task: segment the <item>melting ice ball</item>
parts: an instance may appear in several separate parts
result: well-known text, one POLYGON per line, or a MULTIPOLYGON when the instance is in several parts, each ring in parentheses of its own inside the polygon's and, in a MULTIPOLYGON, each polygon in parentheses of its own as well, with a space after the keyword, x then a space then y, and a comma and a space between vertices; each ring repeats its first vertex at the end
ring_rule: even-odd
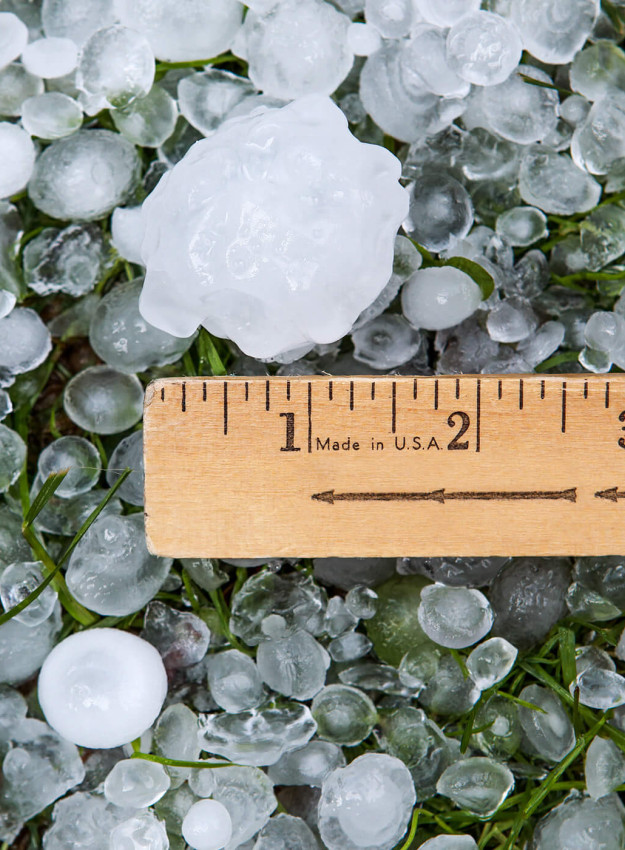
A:
POLYGON ((127 632, 108 627, 74 634, 59 643, 46 658, 39 675, 38 692, 39 702, 47 721, 61 736, 78 745, 96 749, 112 748, 132 741, 152 725, 161 710, 167 691, 167 676, 159 652, 147 642, 127 632))
POLYGON ((399 184, 400 161, 380 146, 361 143, 350 134, 344 114, 327 97, 312 95, 275 109, 268 109, 224 122, 211 137, 197 142, 180 162, 162 178, 143 206, 145 234, 141 250, 147 273, 139 307, 149 323, 175 336, 190 336, 201 322, 211 333, 234 340, 246 354, 259 358, 271 358, 294 349, 332 342, 348 333, 359 314, 379 295, 391 276, 395 235, 409 208, 407 194, 399 184))

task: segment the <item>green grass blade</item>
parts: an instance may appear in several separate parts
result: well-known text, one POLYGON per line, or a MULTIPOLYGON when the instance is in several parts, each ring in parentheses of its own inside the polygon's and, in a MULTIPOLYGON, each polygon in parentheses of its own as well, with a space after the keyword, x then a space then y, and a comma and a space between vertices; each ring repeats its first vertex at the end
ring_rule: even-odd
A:
POLYGON ((567 687, 574 681, 577 675, 575 659, 575 633, 569 628, 562 626, 558 629, 559 652, 561 663, 563 681, 567 687))
POLYGON ((218 352, 211 335, 202 327, 197 340, 197 345, 199 357, 198 370, 200 375, 208 374, 216 376, 225 376, 227 372, 226 368, 218 352))
POLYGON ((138 751, 134 751, 129 758, 133 759, 139 759, 159 763, 166 766, 185 768, 204 769, 214 769, 224 767, 233 767, 240 766, 234 763, 226 761, 220 762, 212 762, 207 760, 189 761, 171 759, 138 751))
POLYGON ((410 829, 406 838, 402 844, 397 846, 396 850, 409 850, 415 838, 417 829, 420 811, 417 807, 414 807, 412 815, 410 829))
POLYGON ((30 527, 41 511, 53 496, 56 491, 70 470, 66 469, 48 476, 31 505, 24 520, 23 528, 30 527))

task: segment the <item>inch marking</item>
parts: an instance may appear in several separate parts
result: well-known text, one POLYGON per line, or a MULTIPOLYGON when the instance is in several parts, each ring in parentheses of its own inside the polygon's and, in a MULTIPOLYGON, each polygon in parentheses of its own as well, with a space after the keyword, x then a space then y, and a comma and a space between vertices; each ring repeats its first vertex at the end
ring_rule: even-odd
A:
POLYGON ((545 398, 545 381, 541 379, 540 386, 540 396, 541 400, 545 398))
POLYGON ((476 384, 476 452, 480 452, 480 439, 481 435, 480 432, 481 400, 481 382, 478 377, 476 384))
POLYGON ((562 390, 561 413, 561 429, 562 433, 566 433, 566 381, 562 381, 562 390))
POLYGON ((247 402, 249 398, 249 384, 246 380, 245 385, 245 401, 247 402))
POLYGON ((522 410, 523 408, 523 379, 519 379, 519 409, 522 410))
POLYGON ((268 411, 270 410, 270 384, 269 380, 266 380, 265 387, 265 410, 268 411))
POLYGON ((392 383, 392 413, 391 417, 392 423, 392 433, 396 433, 396 383, 394 380, 392 383))
POLYGON ((330 401, 334 400, 333 399, 333 384, 332 380, 330 380, 328 386, 328 396, 330 401))
POLYGON ((287 380, 286 385, 286 400, 289 401, 290 399, 291 392, 290 391, 290 382, 291 381, 287 380))
POLYGON ((223 427, 224 435, 227 435, 228 431, 228 382, 224 380, 223 391, 223 427))
POLYGON ((609 395, 610 387, 610 383, 606 381, 605 388, 605 409, 609 408, 610 399, 609 395))
POLYGON ((501 399, 502 397, 502 382, 500 379, 498 382, 498 399, 501 399))
POLYGON ((455 383, 455 395, 456 399, 459 399, 460 395, 460 382, 458 378, 456 378, 455 383))
POLYGON ((371 389, 371 400, 375 400, 375 392, 376 386, 375 382, 372 382, 371 389))
POLYGON ((418 389, 417 386, 417 378, 414 378, 413 383, 413 400, 417 400, 418 389))
POLYGON ((205 380, 203 383, 203 401, 206 402, 207 398, 207 385, 205 380))
POLYGON ((434 409, 437 410, 438 408, 438 396, 439 388, 438 379, 435 379, 434 386, 434 409))
POLYGON ((163 386, 161 389, 161 401, 164 402, 165 400, 165 389, 163 386))
POLYGON ((186 412, 186 382, 182 382, 181 408, 182 412, 186 412))
POLYGON ((358 502, 363 501, 435 501, 441 504, 451 501, 496 501, 563 500, 575 503, 577 498, 576 488, 569 488, 561 490, 495 491, 458 491, 446 492, 444 488, 428 491, 404 492, 349 492, 337 493, 333 490, 322 491, 311 495, 312 500, 333 504, 338 501, 358 502))
POLYGON ((584 382, 584 399, 587 399, 588 397, 588 382, 586 379, 584 382))
POLYGON ((349 395, 349 409, 352 410, 354 409, 354 382, 350 380, 349 395))

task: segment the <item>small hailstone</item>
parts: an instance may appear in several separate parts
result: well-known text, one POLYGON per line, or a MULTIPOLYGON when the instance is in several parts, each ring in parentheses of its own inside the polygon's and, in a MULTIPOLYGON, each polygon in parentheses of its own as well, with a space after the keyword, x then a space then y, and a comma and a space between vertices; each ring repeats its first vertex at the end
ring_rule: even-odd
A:
POLYGON ((6 289, 0 289, 0 319, 1 319, 8 315, 13 309, 16 303, 16 297, 14 293, 6 289))
POLYGON ((115 21, 116 17, 113 0, 43 0, 42 9, 42 21, 44 32, 47 37, 70 38, 76 45, 80 46, 94 33, 98 30, 112 25, 115 21))
POLYGON ((625 319, 617 313, 606 311, 596 311, 589 318, 584 328, 584 339, 588 347, 594 350, 610 354, 625 346, 625 319))
POLYGON ((481 690, 485 690, 503 679, 511 671, 517 656, 517 649, 505 639, 500 637, 494 637, 480 644, 472 650, 467 659, 466 664, 472 679, 481 690))
POLYGON ((557 153, 547 146, 539 145, 531 145, 526 150, 522 160, 519 176, 519 189, 521 196, 526 203, 537 207, 548 213, 564 215, 588 211, 597 205, 601 194, 601 186, 587 173, 576 166, 568 155, 557 153))
POLYGON ((135 759, 128 759, 117 762, 105 779, 103 789, 105 797, 114 804, 121 807, 138 809, 145 808, 152 805, 166 793, 170 786, 170 780, 163 765, 145 760, 135 759))
POLYGON ((17 58, 26 46, 28 39, 28 30, 26 26, 15 14, 8 12, 0 12, 0 68, 3 68, 17 58))
POLYGON ((585 766, 585 774, 587 789, 590 796, 596 800, 612 792, 625 781, 625 756, 612 740, 596 737, 592 741, 586 753, 585 766))
POLYGON ((433 174, 420 177, 407 186, 410 200, 409 214, 403 223, 403 228, 410 237, 427 249, 438 253, 450 249, 456 240, 464 239, 473 224, 473 209, 470 197, 465 188, 451 176, 440 174, 433 174))
POLYGON ((38 473, 44 479, 50 475, 68 469, 68 473, 55 492, 58 497, 69 498, 86 492, 94 487, 101 471, 101 460, 97 449, 85 438, 74 436, 64 436, 50 443, 40 454, 37 463, 38 473))
POLYGON ((401 302, 404 315, 414 327, 430 330, 438 330, 455 326, 473 314, 483 298, 479 286, 465 273, 453 267, 419 269, 407 282, 402 289, 401 302))
POLYGON ((30 43, 24 50, 21 57, 22 63, 31 74, 46 79, 53 79, 68 75, 76 68, 78 60, 78 50, 76 45, 70 38, 42 38, 30 43))
POLYGON ((281 759, 268 769, 268 776, 276 785, 306 785, 314 787, 321 787, 324 779, 332 771, 346 764, 342 750, 338 745, 325 741, 313 740, 300 749, 284 754, 281 759))
POLYGON ((558 118, 559 98, 557 91, 539 84, 551 85, 551 78, 544 72, 532 66, 521 65, 505 81, 496 86, 485 88, 477 95, 479 105, 484 115, 488 128, 507 141, 523 145, 545 140, 556 128, 558 118), (537 85, 529 81, 535 80, 537 85))
MULTIPOLYGON (((23 252, 23 264, 24 280, 27 286, 39 295, 48 295, 62 292, 76 297, 87 294, 93 289, 107 267, 109 253, 100 228, 92 224, 71 224, 61 230, 47 227, 27 243, 23 252)), ((97 298, 87 302, 77 302, 85 307, 85 313, 92 312, 98 302, 97 298)), ((83 328, 78 335, 85 335, 83 328)))
POLYGON ((331 657, 335 662, 340 663, 351 661, 366 656, 373 646, 372 642, 363 633, 352 631, 339 636, 332 640, 328 646, 328 650, 331 657))
POLYGON ((320 738, 345 746, 355 746, 369 736, 378 718, 374 704, 364 691, 347 685, 336 684, 327 686, 320 691, 314 699, 311 707, 312 715, 317 724, 317 733, 320 738))
POLYGON ((142 811, 123 821, 113 828, 110 833, 110 842, 108 850, 128 850, 128 848, 148 848, 152 850, 168 850, 170 846, 165 824, 161 821, 150 811, 142 811))
POLYGON ((319 844, 312 830, 302 818, 281 813, 274 817, 270 818, 258 835, 253 850, 319 850, 319 844))
POLYGON ((476 643, 490 631, 493 623, 493 613, 488 601, 480 591, 463 587, 456 588, 437 583, 423 588, 418 613, 419 623, 429 638, 439 645, 451 648, 463 648, 476 643))
POLYGON ((205 136, 209 135, 218 127, 237 104, 256 94, 256 90, 248 79, 219 69, 209 69, 182 78, 178 84, 178 103, 180 111, 187 121, 205 136))
POLYGON ((44 89, 44 83, 40 78, 30 74, 21 64, 13 63, 0 71, 0 115, 11 117, 20 117, 23 103, 28 98, 42 93, 44 89))
POLYGON ((39 676, 38 689, 39 703, 48 722, 62 736, 79 745, 96 749, 112 748, 132 741, 150 727, 160 712, 167 690, 167 676, 160 656, 151 644, 127 632, 108 627, 75 633, 58 644, 47 657, 39 676))
POLYGON ((172 608, 159 601, 151 601, 147 607, 141 637, 157 648, 168 672, 200 663, 206 654, 210 640, 210 630, 204 621, 193 613, 172 608))
POLYGON ((601 40, 577 53, 569 70, 570 83, 573 90, 580 94, 569 96, 562 104, 561 115, 569 123, 575 125, 586 115, 590 105, 588 101, 597 101, 614 90, 622 89, 625 84, 625 55, 622 49, 609 40, 601 40), (574 121, 569 116, 570 112, 574 113, 574 121))
POLYGON ((224 122, 212 136, 199 142, 160 182, 143 204, 145 231, 142 253, 147 270, 139 308, 152 325, 179 336, 189 336, 200 322, 214 334, 232 339, 250 356, 268 358, 307 344, 331 342, 347 334, 360 312, 376 298, 390 277, 395 234, 407 208, 406 194, 398 184, 399 162, 381 147, 361 144, 349 133, 344 115, 329 99, 315 96, 295 101, 284 107, 224 122), (316 263, 309 263, 313 251, 316 263))
POLYGON ((237 650, 227 650, 211 656, 208 660, 207 667, 207 679, 211 694, 214 700, 220 708, 229 713, 234 713, 255 708, 262 702, 265 693, 259 671, 254 660, 237 650))
POLYGON ((349 25, 347 32, 347 44, 349 49, 357 56, 369 56, 381 47, 382 41, 379 31, 371 23, 353 23, 349 25))
POLYGON ((262 680, 273 690, 286 696, 302 701, 310 699, 319 692, 325 683, 327 669, 330 663, 330 658, 327 652, 308 632, 300 630, 280 638, 263 641, 259 646, 257 652, 257 667, 262 680))
POLYGON ((76 87, 84 93, 88 114, 95 114, 103 108, 117 108, 126 107, 136 99, 147 95, 152 85, 155 70, 154 57, 150 45, 142 33, 119 25, 97 30, 85 44, 82 49, 76 74, 76 87))
POLYGON ((130 468, 132 472, 121 485, 117 493, 120 499, 133 505, 140 506, 144 504, 144 472, 143 449, 143 431, 136 431, 122 439, 117 445, 110 456, 106 477, 107 484, 112 487, 125 469, 130 468))
POLYGON ((111 117, 117 129, 130 141, 138 146, 156 148, 161 146, 174 132, 178 115, 178 108, 176 102, 167 91, 161 87, 154 85, 146 96, 135 100, 125 108, 116 109, 111 112, 111 117))
POLYGON ((515 25, 509 20, 494 13, 483 11, 477 11, 461 18, 450 30, 447 36, 447 55, 450 66, 461 77, 474 85, 487 86, 495 85, 505 81, 520 62, 523 47, 519 33, 515 25))
POLYGON ((22 123, 28 134, 47 140, 54 140, 70 135, 81 127, 83 115, 81 106, 72 98, 59 92, 46 92, 46 93, 31 97, 24 101, 22 108, 22 123))
POLYGON ((520 699, 531 704, 534 708, 519 705, 518 712, 525 739, 523 750, 547 761, 557 763, 575 746, 575 734, 573 726, 559 698, 552 692, 538 685, 531 685, 524 688, 519 695, 520 699))
POLYGON ((347 592, 345 599, 346 608, 356 617, 360 619, 371 619, 375 614, 377 609, 378 597, 377 593, 372 589, 363 585, 356 585, 347 592))
POLYGON ((373 27, 385 38, 400 38, 408 34, 413 23, 414 10, 412 0, 365 0, 365 17, 368 25, 373 27))
POLYGON ((527 299, 520 298, 512 296, 499 303, 489 312, 486 324, 489 335, 494 341, 507 343, 525 340, 536 329, 538 322, 536 316, 527 299))
POLYGON ((136 376, 127 374, 107 366, 94 366, 86 369, 74 376, 65 387, 63 402, 65 411, 71 420, 84 429, 99 434, 114 434, 129 429, 140 420, 143 412, 143 389, 136 376))
POLYGON ((0 493, 5 492, 18 480, 26 459, 26 444, 20 435, 15 431, 0 423, 0 493))
POLYGON ((599 0, 568 0, 564 3, 559 0, 512 0, 510 11, 512 20, 518 27, 523 43, 523 48, 543 63, 560 65, 570 63, 588 38, 599 11, 599 0))
POLYGON ((564 340, 565 328, 561 322, 552 320, 544 323, 532 334, 519 343, 517 351, 532 369, 556 352, 564 340))
POLYGON ((613 91, 593 104, 587 116, 575 129, 570 143, 571 155, 575 164, 593 174, 607 174, 613 166, 621 160, 625 154, 625 143, 623 136, 625 125, 625 94, 620 91, 613 91))
POLYGON ((420 79, 429 93, 449 98, 464 98, 469 93, 470 83, 462 78, 451 66, 447 50, 446 32, 427 24, 414 28, 408 41, 404 44, 401 56, 401 64, 406 78, 420 79))
POLYGON ((497 216, 496 230, 499 235, 507 239, 512 246, 519 247, 526 247, 539 240, 545 238, 548 233, 547 218, 541 210, 530 206, 513 207, 497 216))
POLYGON ((380 753, 368 753, 353 760, 347 767, 339 768, 328 775, 324 781, 319 806, 319 829, 324 845, 330 850, 356 850, 367 847, 374 847, 378 850, 392 850, 403 836, 407 828, 416 797, 413 781, 407 767, 398 758, 380 753))
POLYGON ((386 313, 376 317, 352 332, 352 338, 354 345, 354 358, 376 370, 386 370, 395 368, 405 363, 417 354, 422 344, 421 335, 402 316, 386 313))
POLYGON ((140 206, 134 207, 118 207, 114 210, 111 220, 111 233, 113 245, 123 259, 136 264, 143 265, 141 254, 141 245, 144 233, 140 206))
POLYGON ((7 198, 23 189, 30 179, 35 164, 35 148, 29 134, 19 126, 6 122, 0 122, 0 160, 3 164, 2 172, 0 178, 0 198, 7 198))
POLYGON ((510 770, 504 765, 492 759, 484 757, 469 757, 458 761, 447 768, 437 782, 437 792, 452 799, 459 807, 464 808, 482 817, 488 817, 496 811, 514 787, 514 777, 510 770))
POLYGON ((186 814, 182 822, 182 836, 189 846, 195 850, 220 850, 226 846, 232 837, 232 820, 227 808, 221 803, 215 800, 206 799, 194 803, 186 814))
POLYGON ((616 707, 625 704, 625 678, 613 671, 599 668, 588 668, 578 675, 574 681, 570 684, 569 689, 573 696, 578 691, 580 704, 605 711, 616 707))
POLYGON ((441 834, 425 841, 424 843, 420 845, 419 850, 477 850, 478 846, 473 838, 470 836, 455 834, 451 835, 441 834))
MULTIPOLYGON (((41 562, 14 562, 0 572, 0 602, 6 612, 21 602, 43 582, 44 578, 41 562)), ((17 621, 28 626, 36 626, 48 619, 54 611, 57 599, 57 595, 51 586, 47 586, 40 595, 23 610, 14 616, 17 621)))

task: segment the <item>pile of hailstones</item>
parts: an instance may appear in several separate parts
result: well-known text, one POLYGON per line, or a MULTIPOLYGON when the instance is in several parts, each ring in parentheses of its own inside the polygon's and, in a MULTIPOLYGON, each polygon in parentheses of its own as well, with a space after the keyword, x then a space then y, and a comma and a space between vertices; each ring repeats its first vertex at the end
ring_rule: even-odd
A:
MULTIPOLYGON (((598 0, 358 0, 253 0, 247 11, 235 0, 45 0, 0 2, 0 393, 0 600, 6 614, 39 585, 51 567, 37 560, 21 534, 21 508, 55 470, 71 470, 34 523, 51 559, 62 551, 127 466, 133 471, 71 554, 62 578, 0 626, 0 841, 11 843, 26 823, 53 804, 50 820, 37 820, 46 850, 128 847, 268 850, 392 850, 409 828, 415 804, 446 798, 475 823, 494 814, 514 788, 563 759, 576 745, 567 694, 530 682, 513 701, 497 694, 521 651, 533 647, 568 613, 588 622, 614 621, 625 608, 625 567, 621 559, 382 559, 237 562, 159 558, 148 553, 143 532, 142 389, 151 377, 179 373, 200 322, 226 342, 228 369, 237 374, 516 372, 532 370, 563 347, 569 370, 625 368, 625 301, 619 297, 625 238, 625 54, 618 48, 620 2, 603 11, 598 0), (23 439, 26 421, 42 421, 51 422, 40 456, 23 439), (482 696, 471 737, 462 747, 462 721, 482 696)), ((583 833, 586 850, 621 850, 625 816, 614 789, 625 781, 625 758, 609 737, 596 737, 585 755, 586 791, 568 797, 535 826, 532 850, 571 850, 583 833)), ((583 712, 610 710, 609 728, 625 731, 625 684, 612 655, 592 643, 576 647, 570 689, 583 712)), ((476 849, 471 834, 446 835, 424 814, 415 839, 430 850, 476 849)), ((625 661, 623 639, 614 654, 625 661)))

